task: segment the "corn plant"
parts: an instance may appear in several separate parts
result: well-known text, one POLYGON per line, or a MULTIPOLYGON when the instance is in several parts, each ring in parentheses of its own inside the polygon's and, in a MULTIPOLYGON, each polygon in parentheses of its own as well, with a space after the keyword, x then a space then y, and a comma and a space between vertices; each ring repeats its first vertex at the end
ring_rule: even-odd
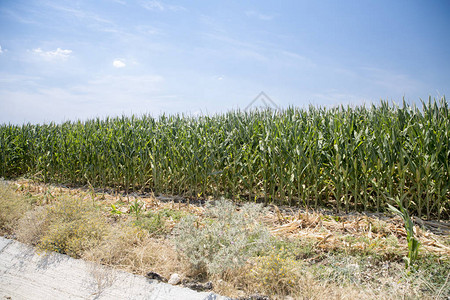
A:
POLYGON ((292 107, 279 111, 266 110, 234 111, 210 116, 162 115, 156 118, 147 115, 100 118, 84 121, 44 124, 0 125, 0 176, 7 178, 27 176, 47 182, 110 188, 127 193, 135 191, 180 195, 191 198, 224 197, 284 205, 301 205, 311 208, 326 206, 339 210, 385 210, 390 197, 399 197, 405 200, 404 205, 409 212, 423 218, 447 219, 450 215, 450 121, 446 99, 424 101, 420 109, 403 101, 402 106, 392 105, 385 101, 369 106, 324 108, 311 106, 305 109, 292 107))
POLYGON ((133 203, 130 206, 130 213, 134 214, 138 221, 141 214, 144 207, 144 204, 139 201, 136 198, 133 203))
POLYGON ((390 204, 387 204, 389 210, 401 217, 404 223, 407 234, 408 251, 408 255, 405 259, 405 269, 413 266, 418 257, 420 242, 414 236, 414 226, 412 221, 408 212, 404 207, 401 200, 398 197, 392 200, 400 207, 398 209, 390 204))

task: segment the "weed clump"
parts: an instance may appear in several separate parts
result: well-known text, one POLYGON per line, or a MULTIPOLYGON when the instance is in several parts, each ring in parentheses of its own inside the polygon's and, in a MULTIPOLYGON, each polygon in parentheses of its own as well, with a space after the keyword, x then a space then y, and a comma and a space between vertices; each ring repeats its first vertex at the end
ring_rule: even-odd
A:
POLYGON ((149 232, 144 229, 125 223, 122 224, 117 224, 105 239, 95 247, 85 252, 83 258, 108 266, 119 268, 123 270, 137 274, 144 275, 150 270, 157 272, 168 278, 174 272, 180 272, 184 267, 183 262, 178 261, 176 252, 171 245, 162 240, 151 239, 149 232))
POLYGON ((27 211, 31 209, 31 202, 29 198, 23 197, 18 196, 8 184, 8 183, 0 179, 0 235, 8 234, 12 234, 19 220, 27 211))
POLYGON ((181 219, 181 220, 174 229, 173 236, 177 250, 183 254, 197 271, 204 274, 220 274, 228 270, 244 265, 248 259, 264 249, 269 241, 269 233, 265 226, 258 221, 258 218, 263 212, 262 206, 254 204, 244 204, 239 210, 230 201, 222 200, 206 206, 205 218, 201 219, 194 216, 187 216, 181 219))
POLYGON ((139 218, 135 218, 134 225, 143 229, 149 232, 151 236, 157 237, 166 235, 171 232, 171 228, 170 224, 172 224, 176 221, 177 222, 186 214, 175 210, 167 209, 163 209, 158 211, 154 212, 149 211, 140 215, 139 218))
POLYGON ((165 220, 162 216, 161 214, 155 213, 157 214, 149 212, 138 219, 134 220, 134 225, 147 231, 151 234, 154 235, 163 235, 167 232, 167 228, 165 226, 165 220))
POLYGON ((18 222, 15 231, 18 240, 24 243, 36 246, 39 244, 40 240, 45 233, 49 226, 49 221, 46 207, 38 206, 26 212, 23 216, 18 222))
POLYGON ((42 234, 38 240, 37 245, 40 250, 49 251, 53 251, 71 256, 76 258, 80 258, 83 252, 99 244, 106 235, 108 230, 108 225, 105 218, 103 218, 97 208, 94 207, 92 203, 81 199, 73 198, 61 198, 56 202, 48 206, 43 214, 46 216, 45 228, 42 230, 42 234))
POLYGON ((268 294, 290 295, 291 294, 298 290, 298 284, 305 279, 301 272, 302 266, 300 262, 287 255, 283 248, 277 250, 273 249, 268 255, 256 258, 256 265, 252 270, 249 281, 254 282, 254 288, 257 288, 261 292, 268 294))

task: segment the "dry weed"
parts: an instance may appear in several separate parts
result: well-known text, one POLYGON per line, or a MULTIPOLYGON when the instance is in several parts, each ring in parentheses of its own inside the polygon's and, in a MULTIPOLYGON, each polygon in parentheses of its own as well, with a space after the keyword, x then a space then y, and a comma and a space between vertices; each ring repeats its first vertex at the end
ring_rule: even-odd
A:
MULTIPOLYGON (((404 227, 394 218, 379 219, 360 215, 350 216, 330 216, 319 213, 299 213, 290 215, 279 210, 260 218, 271 228, 272 234, 286 239, 274 248, 262 251, 249 258, 243 266, 228 269, 220 275, 210 275, 204 280, 213 280, 216 293, 236 298, 258 293, 267 295, 274 299, 372 299, 446 299, 450 290, 448 272, 444 270, 448 265, 449 249, 448 236, 439 236, 416 227, 416 232, 424 246, 424 259, 432 253, 436 258, 430 258, 429 270, 422 270, 412 275, 406 275, 401 263, 396 263, 406 248, 404 227), (445 259, 447 263, 439 263, 445 259)), ((152 238, 148 231, 133 225, 133 218, 127 213, 130 200, 108 194, 99 196, 78 190, 35 185, 27 181, 16 183, 16 190, 0 185, 0 222, 6 220, 7 224, 1 230, 16 234, 19 240, 49 249, 53 249, 108 266, 143 275, 150 271, 156 272, 167 278, 173 273, 179 273, 186 277, 199 279, 200 274, 190 267, 189 261, 183 262, 168 238, 152 238), (110 210, 110 204, 118 202, 123 210, 120 218, 105 217, 93 204, 100 204, 110 210), (30 195, 36 196, 45 205, 32 208, 30 195), (17 198, 16 193, 23 193, 17 198)), ((153 199, 145 202, 145 208, 164 220, 164 226, 169 233, 182 216, 192 214, 199 216, 199 222, 210 222, 204 208, 193 205, 166 203, 153 199)), ((94 269, 93 275, 96 279, 98 293, 111 281, 107 274, 94 269)))
POLYGON ((97 246, 84 253, 83 257, 89 260, 137 274, 143 275, 151 271, 156 272, 168 277, 173 273, 186 273, 187 269, 186 264, 179 260, 177 254, 173 248, 167 241, 152 239, 148 232, 140 228, 132 226, 128 224, 117 224, 107 237, 97 246))
POLYGON ((29 211, 27 211, 24 215, 18 222, 15 232, 18 240, 24 243, 33 245, 34 246, 38 245, 39 241, 45 233, 49 225, 49 221, 46 207, 38 206, 33 209, 29 211))
POLYGON ((106 235, 109 229, 106 218, 103 217, 100 212, 92 203, 85 200, 74 197, 62 197, 51 204, 46 206, 45 220, 42 224, 44 225, 42 229, 43 232, 37 244, 38 249, 46 251, 54 251, 60 253, 67 254, 78 259, 87 250, 94 247, 102 241, 106 235))
POLYGON ((26 197, 19 196, 15 193, 13 189, 6 181, 0 180, 0 235, 12 234, 17 225, 17 223, 24 213, 31 209, 31 199, 26 197))
POLYGON ((99 297, 103 292, 107 288, 111 286, 116 280, 117 272, 111 268, 105 267, 95 263, 88 264, 89 273, 91 276, 93 283, 90 287, 93 293, 91 294, 96 296, 95 299, 99 297))

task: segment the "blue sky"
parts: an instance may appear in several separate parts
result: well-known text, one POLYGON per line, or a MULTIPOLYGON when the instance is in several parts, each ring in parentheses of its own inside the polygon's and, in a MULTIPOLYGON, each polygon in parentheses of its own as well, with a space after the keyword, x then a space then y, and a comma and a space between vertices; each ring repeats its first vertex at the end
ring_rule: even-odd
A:
POLYGON ((109 0, 83 1, 0 0, 0 123, 37 123, 145 113, 156 116, 162 113, 210 114, 245 107, 263 90, 281 107, 292 105, 304 107, 310 104, 324 106, 369 104, 384 99, 400 103, 403 96, 409 102, 450 94, 450 1, 300 1, 245 1, 109 0))

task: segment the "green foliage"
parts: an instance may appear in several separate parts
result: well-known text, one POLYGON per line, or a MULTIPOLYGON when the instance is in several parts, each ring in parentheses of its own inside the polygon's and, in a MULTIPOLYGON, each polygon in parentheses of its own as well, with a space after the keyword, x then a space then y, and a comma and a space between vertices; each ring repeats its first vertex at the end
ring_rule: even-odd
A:
MULTIPOLYGON (((419 261, 417 261, 419 271, 411 275, 416 276, 423 282, 422 287, 424 290, 428 290, 434 293, 440 295, 444 300, 446 295, 450 295, 450 271, 450 261, 448 257, 445 261, 441 258, 431 255, 426 255, 419 261)), ((438 295, 434 299, 441 299, 438 295)))
POLYGON ((165 219, 163 215, 159 213, 151 213, 151 212, 144 215, 143 214, 141 218, 135 220, 134 224, 139 227, 146 230, 151 234, 157 235, 161 235, 167 233, 167 231, 165 219))
POLYGON ((135 214, 136 219, 139 219, 140 215, 141 215, 144 204, 139 201, 136 198, 131 206, 130 204, 130 213, 135 214))
POLYGON ((170 209, 165 208, 157 212, 159 214, 163 217, 167 219, 170 219, 176 221, 182 220, 180 219, 188 214, 187 213, 180 210, 176 210, 170 209))
POLYGON ((389 197, 405 197, 405 205, 410 213, 443 219, 450 217, 450 120, 446 98, 422 103, 422 109, 404 103, 400 108, 384 102, 369 107, 291 108, 275 112, 270 110, 245 112, 236 111, 210 116, 192 117, 180 115, 171 116, 163 115, 157 119, 148 116, 111 118, 43 125, 0 125, 0 176, 11 177, 26 175, 53 182, 116 188, 120 190, 151 190, 156 193, 176 194, 191 197, 236 197, 250 201, 261 200, 279 205, 292 204, 303 204, 309 207, 332 206, 339 210, 385 210, 389 197))
POLYGON ((146 230, 152 235, 164 235, 170 232, 170 228, 167 224, 168 221, 179 221, 182 217, 187 215, 185 212, 176 210, 168 209, 164 209, 153 212, 150 211, 139 215, 141 216, 134 221, 134 225, 146 230))
POLYGON ((390 210, 402 218, 404 222, 407 235, 408 251, 408 255, 405 259, 405 267, 413 266, 418 257, 420 243, 414 236, 414 225, 410 217, 408 211, 404 207, 400 199, 394 199, 395 203, 399 206, 399 210, 393 206, 388 204, 389 211, 390 210))
POLYGON ((250 257, 263 250, 269 241, 269 234, 267 230, 255 217, 261 214, 262 210, 262 206, 254 204, 245 204, 238 211, 230 201, 220 200, 213 204, 208 204, 205 215, 206 219, 202 220, 194 216, 187 216, 182 219, 173 230, 174 240, 177 248, 182 254, 186 256, 194 268, 201 272, 205 272, 209 274, 219 274, 223 272, 243 265, 250 257))
POLYGON ((119 215, 123 213, 122 212, 116 208, 117 207, 113 204, 111 204, 111 211, 110 209, 111 214, 115 215, 119 215))

